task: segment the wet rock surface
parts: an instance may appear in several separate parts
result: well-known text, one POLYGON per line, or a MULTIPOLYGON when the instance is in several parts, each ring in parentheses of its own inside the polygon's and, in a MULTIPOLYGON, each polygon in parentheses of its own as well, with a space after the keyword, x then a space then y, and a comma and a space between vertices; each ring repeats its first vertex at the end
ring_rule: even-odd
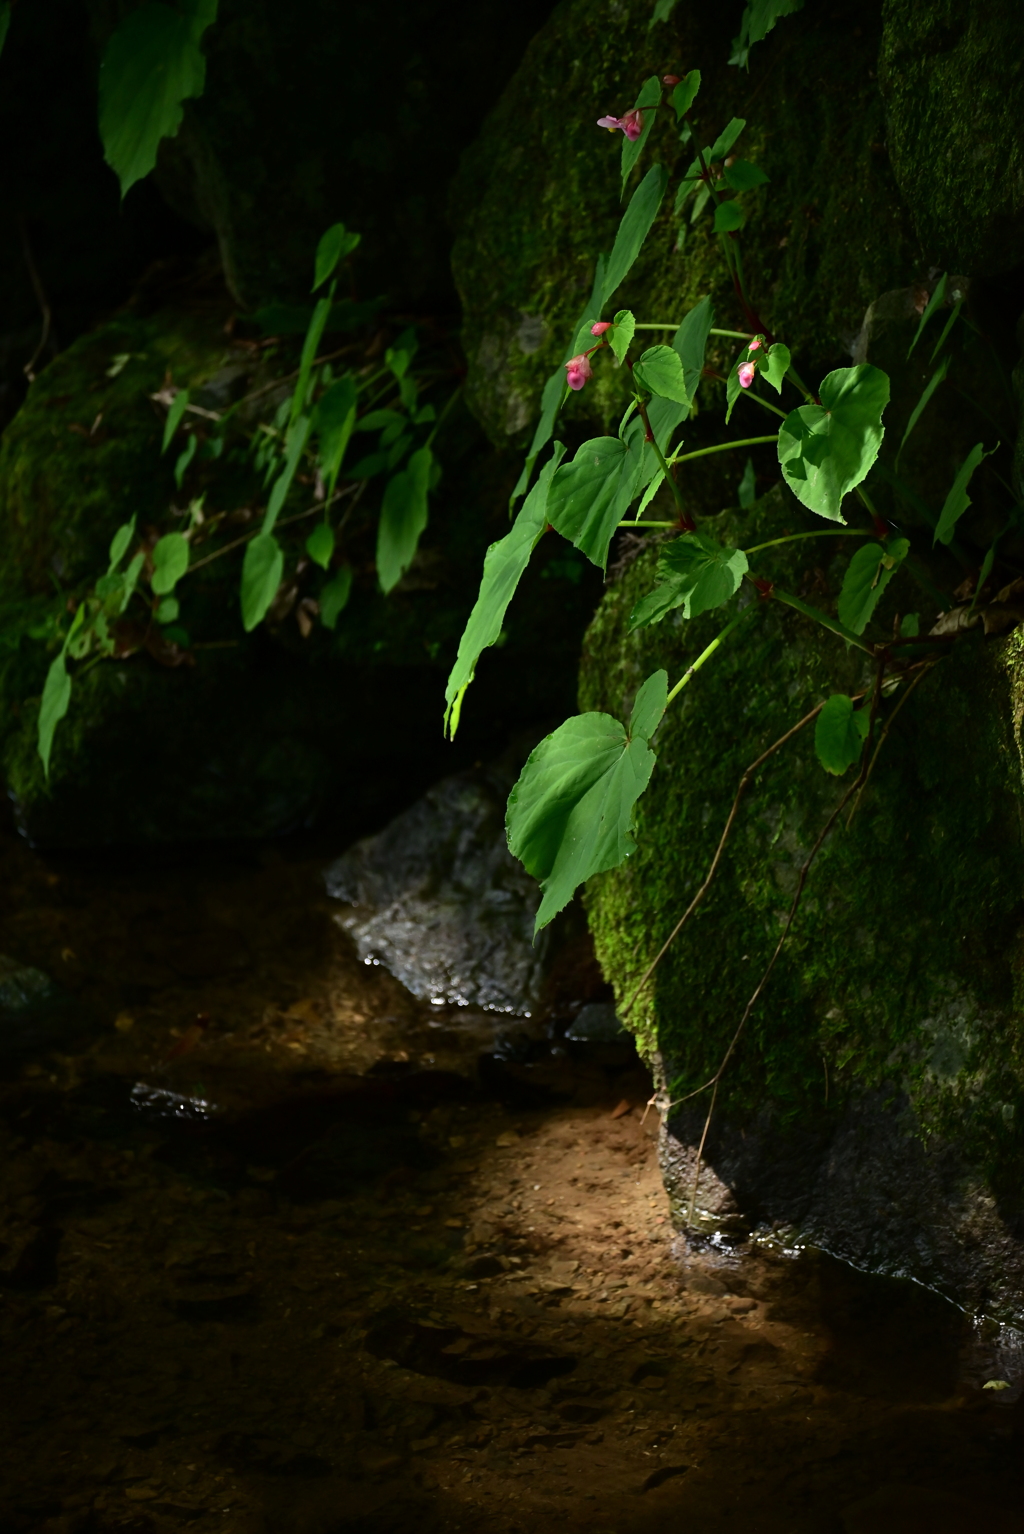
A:
MULTIPOLYGON (((183 1527, 239 1534, 310 1534, 348 1527, 373 1534, 690 1526, 768 1534, 908 1530, 1012 1527, 1022 1492, 1020 1362, 1008 1333, 972 1331, 956 1310, 914 1286, 868 1279, 821 1255, 722 1242, 691 1248, 674 1236, 658 1169, 650 1081, 627 1044, 522 1039, 516 1049, 498 1047, 509 1018, 418 1002, 383 968, 361 963, 322 889, 323 849, 274 847, 247 858, 97 866, 37 858, 4 832, 0 950, 17 952, 95 1010, 99 1024, 85 1047, 38 1053, 0 1078, 0 1521, 4 1534, 159 1534, 183 1527)), ((556 993, 598 1005, 604 993, 577 956, 556 993)))
POLYGON ((505 804, 513 779, 496 769, 478 769, 445 779, 380 833, 357 844, 329 867, 325 877, 329 896, 354 908, 337 919, 352 936, 364 965, 382 963, 417 998, 528 1016, 538 1003, 551 936, 546 932, 533 944, 533 927, 539 900, 538 886, 508 851, 504 831, 505 804))

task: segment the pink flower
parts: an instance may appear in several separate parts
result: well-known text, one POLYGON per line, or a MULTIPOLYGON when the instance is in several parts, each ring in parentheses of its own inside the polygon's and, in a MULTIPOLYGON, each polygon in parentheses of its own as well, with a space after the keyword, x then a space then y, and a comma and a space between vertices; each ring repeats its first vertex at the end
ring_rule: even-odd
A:
POLYGON ((761 344, 761 340, 756 338, 748 343, 748 352, 753 352, 760 348, 761 344))
POLYGON ((740 365, 738 372, 738 376, 741 387, 745 388, 749 388, 753 381, 756 370, 753 362, 748 361, 740 365))
POLYGON ((600 336, 612 328, 612 322, 596 322, 591 328, 591 334, 595 336, 600 336))
POLYGON ((643 128, 643 116, 641 110, 633 109, 620 118, 607 116, 597 120, 597 125, 613 132, 621 129, 631 142, 635 142, 641 135, 643 128))
POLYGON ((565 364, 568 386, 575 391, 581 390, 592 375, 592 370, 588 356, 584 353, 574 357, 565 364))
POLYGON ((668 88, 672 88, 680 82, 681 77, 671 74, 667 74, 662 77, 662 85, 668 88))

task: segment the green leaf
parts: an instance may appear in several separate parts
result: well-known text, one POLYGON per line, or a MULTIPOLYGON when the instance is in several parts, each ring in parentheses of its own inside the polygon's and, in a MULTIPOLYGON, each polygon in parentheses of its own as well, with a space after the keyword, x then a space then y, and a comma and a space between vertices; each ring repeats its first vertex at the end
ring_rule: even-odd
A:
POLYGON ((49 767, 54 733, 57 725, 67 713, 70 701, 72 682, 66 667, 65 654, 63 648, 50 665, 44 686, 38 722, 38 736, 37 749, 43 765, 45 778, 49 778, 49 767))
POLYGON ((733 52, 729 60, 730 64, 749 68, 749 54, 752 46, 763 39, 773 28, 779 18, 799 11, 803 6, 805 0, 749 0, 741 17, 740 33, 733 43, 733 52))
POLYGON ((289 426, 294 428, 306 406, 311 372, 333 301, 334 286, 333 282, 328 295, 317 302, 304 340, 300 361, 299 375, 291 401, 289 426))
POLYGON ((566 451, 561 443, 556 443, 552 456, 544 466, 509 533, 487 549, 478 596, 461 637, 457 656, 445 688, 445 730, 453 739, 458 726, 463 698, 475 675, 476 666, 483 651, 497 642, 502 630, 507 609, 537 543, 546 530, 548 518, 548 495, 552 479, 566 451))
POLYGON ((652 394, 687 405, 691 402, 687 392, 682 362, 678 353, 672 346, 658 345, 644 352, 634 368, 634 378, 637 384, 652 394))
POLYGON ((779 433, 778 454, 784 478, 797 499, 809 509, 830 520, 844 522, 841 509, 844 496, 864 479, 874 463, 885 431, 880 419, 889 399, 888 375, 869 363, 832 371, 820 387, 821 405, 801 405, 787 416, 779 433))
POLYGON ((598 318, 631 269, 659 211, 668 182, 668 172, 662 165, 655 165, 647 173, 633 194, 620 222, 611 254, 604 269, 602 294, 594 318, 598 318))
POLYGON ((955 303, 932 352, 929 360, 932 364, 941 350, 949 334, 959 317, 964 301, 960 299, 955 303))
POLYGON ((286 437, 286 451, 284 467, 273 485, 263 523, 262 532, 268 534, 272 532, 289 490, 311 430, 311 418, 301 415, 288 429, 286 437))
POLYGON ((658 23, 663 23, 669 20, 678 0, 655 0, 654 10, 648 25, 648 30, 658 23))
POLYGON ((194 434, 190 434, 187 439, 185 447, 177 458, 173 472, 176 486, 180 490, 185 474, 195 455, 198 445, 198 439, 194 434))
POLYGON ((671 103, 676 113, 678 123, 690 109, 699 91, 701 80, 701 72, 695 69, 690 71, 673 89, 671 103))
POLYGON ((839 597, 837 612, 841 623, 857 635, 862 634, 890 580, 909 552, 910 544, 905 538, 890 538, 884 546, 874 542, 865 543, 857 549, 850 561, 839 597))
POLYGON ((746 125, 747 119, 733 118, 715 141, 711 148, 705 151, 705 159, 709 164, 723 160, 728 154, 738 139, 746 125))
POLYGON ((338 264, 360 244, 361 238, 359 234, 348 232, 344 223, 339 222, 328 229, 319 242, 315 259, 315 276, 311 291, 315 291, 332 276, 338 264))
POLYGON ((190 398, 189 389, 179 389, 172 400, 165 423, 161 452, 166 452, 180 424, 189 403, 190 398))
POLYGON ((647 679, 638 693, 628 731, 615 719, 604 713, 588 713, 569 719, 533 751, 509 797, 506 821, 509 849, 540 882, 543 895, 534 930, 539 932, 569 901, 577 888, 592 875, 616 867, 636 849, 632 827, 633 807, 648 785, 656 759, 647 742, 665 711, 668 675, 660 670, 647 679))
POLYGON ((165 625, 175 623, 180 615, 180 603, 175 597, 165 597, 158 605, 154 615, 158 623, 165 625))
POLYGON ((633 108, 643 111, 643 125, 640 135, 635 141, 631 141, 623 134, 621 156, 622 194, 624 195, 628 178, 638 159, 646 143, 655 119, 657 108, 661 101, 662 89, 660 81, 656 75, 645 80, 633 108))
POLYGON ((340 614, 347 604, 350 595, 353 579, 353 571, 351 566, 346 564, 342 566, 330 582, 325 585, 319 596, 320 617, 324 626, 330 630, 334 629, 340 614))
POLYGON ((669 612, 682 606, 684 619, 694 618, 727 602, 737 591, 748 568, 747 557, 743 550, 726 548, 708 535, 697 532, 685 534, 669 545, 659 559, 656 573, 661 584, 639 602, 630 615, 630 632, 660 620, 669 612))
POLYGON ((738 503, 741 509, 749 509, 756 501, 756 478, 752 459, 748 457, 744 471, 738 486, 738 503))
POLYGON ((377 570, 382 590, 387 594, 395 587, 412 562, 419 539, 428 521, 428 492, 433 456, 429 448, 424 447, 411 455, 407 468, 394 475, 385 489, 378 530, 377 553, 377 570))
POLYGON ((271 533, 263 531, 248 543, 244 556, 241 584, 241 603, 243 626, 246 632, 251 632, 265 617, 281 584, 284 564, 283 552, 271 533))
POLYGON ((548 494, 547 515, 553 526, 602 570, 606 566, 609 545, 617 525, 637 490, 642 460, 620 437, 600 437, 583 443, 572 461, 557 468, 548 494))
POLYGON ((916 613, 903 615, 900 621, 899 630, 900 637, 912 638, 918 636, 920 632, 920 616, 916 613))
POLYGON ((743 391, 739 378, 739 368, 743 361, 748 358, 748 352, 745 348, 738 356, 726 381, 726 411, 725 422, 729 423, 735 404, 743 391))
POLYGON ((709 296, 704 296, 687 314, 673 337, 672 346, 679 353, 683 366, 687 404, 692 404, 702 377, 707 341, 714 322, 714 313, 709 296))
POLYGON ((635 333, 635 318, 631 311, 621 310, 615 315, 613 328, 608 334, 608 340, 618 363, 622 364, 635 333))
POLYGON ((943 273, 922 315, 907 354, 908 360, 916 346, 931 316, 940 306, 944 299, 948 277, 948 273, 943 273))
POLYGON ((204 30, 216 17, 216 0, 196 8, 191 16, 155 0, 147 0, 120 23, 106 46, 99 70, 99 125, 106 161, 119 177, 122 194, 153 169, 161 139, 176 136, 182 119, 182 101, 202 95, 205 84, 205 61, 199 47, 204 30))
POLYGON ((736 200, 719 203, 715 210, 713 227, 716 233, 722 234, 738 230, 744 227, 746 220, 746 216, 741 206, 736 200))
POLYGON ((153 569, 150 585, 156 595, 168 595, 189 567, 189 543, 181 533, 171 533, 162 537, 155 546, 152 553, 153 569))
POLYGON ((978 443, 971 451, 959 470, 942 508, 933 541, 948 544, 953 536, 957 522, 972 503, 967 489, 974 472, 985 458, 997 450, 999 445, 988 453, 984 451, 982 443, 978 443))
POLYGON ((869 711, 865 708, 855 711, 852 700, 847 695, 837 694, 829 698, 819 714, 815 725, 815 747, 819 762, 829 774, 840 775, 860 759, 870 723, 869 711))
POLYGON ((780 395, 782 383, 791 365, 791 352, 783 343, 774 343, 769 349, 765 358, 765 364, 761 371, 761 375, 780 395))
POLYGON ((136 518, 133 514, 129 522, 119 527, 112 538, 109 550, 108 574, 112 574, 128 549, 135 532, 136 518))
POLYGON ((895 464, 898 465, 903 448, 935 391, 947 376, 952 359, 948 353, 942 360, 930 378, 912 412, 902 438, 896 455, 895 464))
POLYGON ((317 403, 311 417, 310 430, 318 435, 321 471, 326 481, 328 499, 333 495, 349 441, 356 424, 357 388, 352 376, 345 374, 328 388, 317 403))
POLYGON ((723 177, 729 187, 738 192, 745 192, 767 183, 770 179, 761 168, 743 159, 737 159, 730 165, 724 166, 723 177))
POLYGON ((322 521, 313 531, 306 540, 305 549, 311 560, 326 571, 329 567, 334 550, 335 542, 334 531, 328 523, 322 521))

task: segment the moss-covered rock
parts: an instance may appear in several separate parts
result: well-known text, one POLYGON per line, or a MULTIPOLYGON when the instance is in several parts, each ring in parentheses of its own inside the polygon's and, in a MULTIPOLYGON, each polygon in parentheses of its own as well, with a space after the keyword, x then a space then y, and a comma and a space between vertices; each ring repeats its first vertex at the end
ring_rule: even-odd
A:
MULTIPOLYGON (((834 828, 813 866, 792 932, 723 1078, 705 1155, 746 1220, 792 1225, 851 1259, 937 1284, 962 1302, 1021 1315, 1024 1248, 1016 1238, 1024 1220, 1024 1036, 1019 997, 1024 874, 1020 724, 1024 702, 1024 641, 1016 634, 995 642, 963 641, 916 689, 894 720, 857 812, 834 828)), ((638 853, 588 886, 588 909, 602 965, 623 1005, 704 878, 744 768, 827 695, 871 688, 872 662, 775 600, 762 605, 678 698, 655 739, 659 765, 638 812, 638 853)), ((698 913, 661 962, 629 1020, 657 1060, 672 1101, 683 1099, 714 1076, 781 933, 803 863, 848 781, 828 777, 816 760, 810 728, 767 761, 749 789, 715 882, 698 913)), ((653 583, 655 550, 649 550, 610 588, 585 641, 580 704, 624 716, 639 683, 661 665, 674 682, 723 624, 720 612, 684 624, 676 613, 657 626, 627 635, 630 608, 653 583)), ((838 589, 849 552, 837 538, 770 550, 753 561, 758 571, 826 606, 838 589)), ((747 546, 807 528, 807 515, 779 488, 747 514, 725 513, 705 526, 747 546)), ((708 1098, 706 1093, 670 1116, 664 1161, 682 1219, 708 1098)), ((895 612, 931 610, 905 568, 882 598, 878 631, 890 630, 895 612)), ((726 1207, 703 1183, 698 1205, 715 1225, 726 1207)))
POLYGON ((992 5, 979 0, 955 4, 950 0, 886 0, 880 78, 887 111, 889 149, 896 178, 912 214, 923 246, 935 263, 954 271, 1007 272, 1024 260, 1024 143, 1019 129, 1024 106, 1024 63, 1020 47, 1020 17, 1013 5, 992 5))
MULTIPOLYGON (((444 470, 417 562, 390 598, 380 594, 374 558, 378 481, 373 483, 345 532, 345 552, 356 570, 352 595, 332 634, 318 624, 304 635, 298 620, 303 597, 315 597, 325 577, 301 555, 306 523, 291 529, 286 580, 270 621, 248 636, 241 629, 238 594, 241 548, 198 568, 180 586, 181 622, 192 642, 185 662, 172 668, 156 662, 181 656, 142 651, 123 661, 100 661, 76 678, 68 717, 58 726, 48 784, 35 751, 39 698, 54 648, 27 634, 11 643, 9 619, 38 619, 103 573, 113 531, 135 514, 140 535, 155 536, 179 525, 174 509, 203 493, 205 516, 226 518, 206 551, 234 543, 256 524, 266 495, 245 451, 228 448, 219 459, 197 458, 179 492, 172 476, 177 447, 160 455, 164 412, 150 398, 168 381, 191 388, 193 402, 212 411, 274 379, 260 351, 226 337, 227 302, 219 298, 150 313, 126 312, 70 347, 38 378, 0 445, 0 766, 27 834, 45 845, 81 845, 269 835, 307 822, 320 812, 359 830, 408 803, 436 778, 504 745, 510 734, 571 706, 579 639, 596 597, 596 575, 558 548, 546 549, 508 623, 507 642, 485 659, 481 685, 454 749, 441 738, 444 682, 476 590, 485 547, 506 530, 511 467, 490 452, 466 411, 450 413, 437 448, 444 470)), ((309 487, 297 484, 280 525, 308 505, 309 487)))
MULTIPOLYGON (((649 30, 650 0, 564 0, 537 38, 463 165, 454 192, 456 231, 453 265, 463 303, 471 403, 496 442, 518 435, 535 414, 542 382, 559 362, 592 284, 595 255, 610 248, 622 209, 618 200, 620 139, 594 127, 599 115, 630 105, 645 77, 700 67, 703 81, 693 115, 696 133, 709 143, 734 115, 748 121, 737 150, 765 168, 771 183, 747 199, 752 221, 742 240, 749 290, 765 320, 798 352, 809 377, 842 359, 872 298, 917 276, 921 258, 888 163, 883 106, 874 77, 881 35, 880 7, 851 4, 810 8, 783 22, 755 51, 750 74, 726 64, 737 17, 727 8, 677 4, 670 22, 649 30)), ((676 321, 703 294, 712 293, 721 325, 734 325, 742 319, 707 212, 694 226, 672 212, 677 178, 687 170, 694 147, 679 143, 672 113, 660 113, 634 181, 657 159, 672 171, 669 194, 640 258, 614 302, 651 321, 676 321)), ((570 409, 610 417, 619 406, 622 382, 606 369, 607 382, 588 387, 570 409)))

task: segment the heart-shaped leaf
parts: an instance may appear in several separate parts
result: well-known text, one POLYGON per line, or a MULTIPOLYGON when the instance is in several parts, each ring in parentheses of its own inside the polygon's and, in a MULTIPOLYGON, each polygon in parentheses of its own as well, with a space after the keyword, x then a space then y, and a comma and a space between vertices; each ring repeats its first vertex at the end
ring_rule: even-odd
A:
POLYGON ((271 533, 261 532, 247 545, 243 565, 241 588, 241 602, 243 625, 246 632, 251 632, 264 618, 279 588, 283 572, 283 552, 271 533))
POLYGON ((569 719, 533 751, 509 797, 506 821, 509 848, 541 885, 543 896, 534 929, 539 932, 568 902, 579 885, 594 874, 617 866, 636 849, 632 828, 633 807, 649 783, 656 756, 647 743, 665 711, 668 675, 662 669, 647 679, 637 695, 628 730, 608 714, 594 712, 569 719))
POLYGON ((690 404, 681 358, 673 346, 659 345, 645 351, 634 367, 634 377, 639 386, 657 396, 685 404, 690 404))
POLYGON ((819 761, 828 773, 839 776, 859 760, 870 724, 869 711, 865 708, 855 710, 852 700, 846 695, 839 694, 830 696, 818 716, 815 728, 815 748, 819 761))
POLYGON ((187 572, 189 561, 189 543, 181 533, 170 533, 161 538, 154 547, 152 555, 153 571, 150 583, 154 593, 161 596, 171 593, 178 580, 187 572))
POLYGON ((600 568, 604 569, 611 537, 638 488, 642 460, 621 437, 600 437, 583 443, 570 463, 563 464, 554 475, 548 495, 546 519, 600 568))
POLYGON ((841 623, 857 635, 862 634, 889 582, 910 550, 909 540, 902 538, 893 538, 888 540, 885 546, 872 542, 863 545, 856 550, 847 569, 838 603, 838 616, 841 623))
POLYGON ((608 335, 609 342, 618 363, 623 361, 635 334, 635 318, 631 311, 622 310, 615 315, 613 328, 608 335))
POLYGON ((831 520, 844 522, 841 509, 844 496, 863 481, 876 459, 884 433, 880 418, 889 400, 889 376, 868 363, 831 372, 821 384, 820 403, 801 406, 791 412, 783 423, 778 442, 779 461, 788 486, 805 507, 831 520))

